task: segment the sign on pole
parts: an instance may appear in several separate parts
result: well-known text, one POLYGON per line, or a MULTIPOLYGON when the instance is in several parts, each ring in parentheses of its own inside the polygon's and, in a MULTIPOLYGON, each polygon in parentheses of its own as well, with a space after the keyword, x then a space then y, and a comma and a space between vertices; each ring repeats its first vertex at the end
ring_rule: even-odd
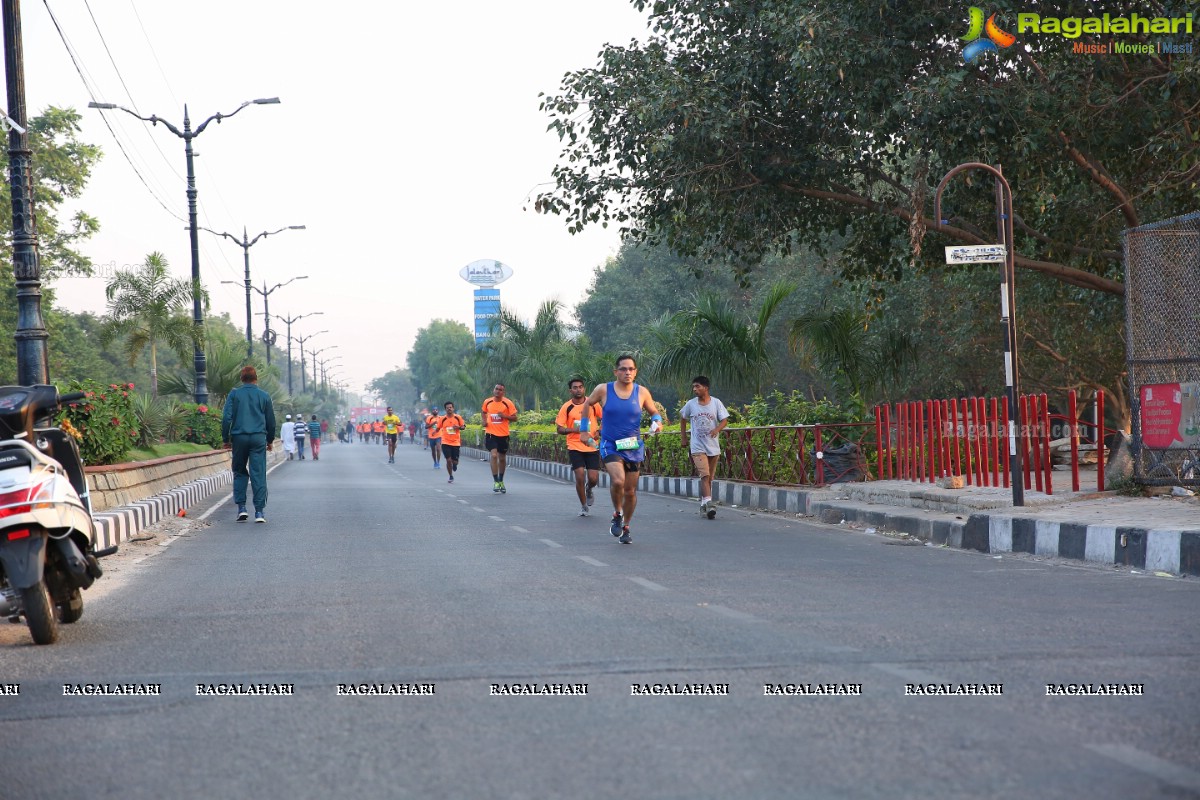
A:
POLYGON ((947 264, 1000 263, 1004 263, 1006 259, 1006 246, 998 244, 991 245, 957 246, 945 248, 947 264))

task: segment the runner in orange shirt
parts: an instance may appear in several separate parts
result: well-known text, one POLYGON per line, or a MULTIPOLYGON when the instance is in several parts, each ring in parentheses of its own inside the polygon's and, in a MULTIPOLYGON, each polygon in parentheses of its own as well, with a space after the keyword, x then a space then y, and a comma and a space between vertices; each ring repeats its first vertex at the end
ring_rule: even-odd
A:
POLYGON ((509 423, 517 420, 517 409, 514 403, 505 397, 505 387, 503 383, 497 383, 494 387, 493 396, 482 403, 482 412, 485 429, 485 447, 490 453, 491 466, 494 482, 493 493, 506 493, 504 478, 506 466, 506 456, 509 445, 509 423))
POLYGON ((458 468, 462 429, 466 426, 466 420, 455 412, 455 406, 451 401, 444 404, 445 412, 442 416, 438 417, 438 427, 441 434, 441 447, 448 474, 448 483, 454 483, 454 474, 458 468))
MULTIPOLYGON (((575 377, 570 379, 568 386, 571 397, 561 408, 556 418, 557 432, 561 435, 565 435, 570 463, 575 479, 575 487, 581 506, 580 517, 587 517, 594 502, 593 491, 599 480, 600 459, 597 447, 580 441, 580 422, 585 402, 586 388, 582 378, 575 377)), ((589 408, 590 430, 598 431, 602 413, 601 406, 594 405, 589 408)))
POLYGON ((433 468, 436 470, 440 468, 441 452, 441 434, 439 430, 439 417, 431 410, 426 413, 425 422, 429 444, 429 448, 433 459, 433 468))

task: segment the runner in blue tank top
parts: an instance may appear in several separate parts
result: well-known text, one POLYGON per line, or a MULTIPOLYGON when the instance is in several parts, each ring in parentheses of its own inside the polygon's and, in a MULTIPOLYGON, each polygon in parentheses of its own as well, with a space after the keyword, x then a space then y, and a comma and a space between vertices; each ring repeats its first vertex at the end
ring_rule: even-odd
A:
POLYGON ((623 543, 631 543, 630 524, 637 502, 638 471, 645 456, 645 447, 640 435, 641 418, 643 409, 651 415, 650 433, 654 434, 662 429, 663 421, 648 389, 635 383, 637 367, 632 355, 620 355, 616 362, 615 381, 597 385, 585 401, 581 416, 581 441, 591 442, 594 437, 588 429, 589 405, 599 405, 604 412, 599 443, 599 452, 610 479, 610 493, 614 510, 609 532, 623 543))

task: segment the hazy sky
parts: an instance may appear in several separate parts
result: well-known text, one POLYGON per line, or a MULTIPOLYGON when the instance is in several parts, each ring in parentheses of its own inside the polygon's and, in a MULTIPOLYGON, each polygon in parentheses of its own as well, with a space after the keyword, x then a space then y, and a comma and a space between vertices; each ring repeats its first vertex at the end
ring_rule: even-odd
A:
MULTIPOLYGON (((261 239, 250 251, 252 282, 269 287, 300 274, 310 276, 270 294, 270 313, 288 316, 324 311, 293 326, 293 337, 329 329, 308 344, 340 360, 341 378, 355 389, 403 362, 418 330, 434 318, 456 318, 473 329, 472 287, 457 275, 462 266, 477 259, 497 259, 513 267, 515 276, 500 286, 503 302, 530 319, 542 301, 555 296, 571 307, 581 299, 594 269, 617 250, 617 234, 600 228, 570 237, 562 220, 521 210, 528 196, 548 180, 560 148, 538 106, 538 92, 555 92, 565 71, 594 65, 602 44, 645 36, 645 18, 626 0, 423 3, 328 3, 267 0, 217 0, 185 4, 130 0, 48 1, 88 81, 81 80, 43 2, 22 3, 28 108, 31 115, 50 105, 76 107, 83 115, 83 140, 100 145, 105 154, 78 206, 99 217, 103 229, 83 248, 99 269, 97 278, 63 278, 56 283, 60 306, 103 313, 104 275, 161 250, 179 277, 191 275, 183 140, 118 111, 103 112, 148 185, 143 185, 89 99, 116 103, 181 124, 186 102, 194 125, 217 112, 228 113, 248 99, 279 96, 282 105, 252 106, 219 125, 214 122, 194 141, 200 225, 240 235, 302 224, 308 228, 261 239)), ((215 314, 226 312, 245 330, 242 247, 201 231, 201 268, 215 314)), ((262 299, 254 292, 255 337, 262 332, 262 299)))

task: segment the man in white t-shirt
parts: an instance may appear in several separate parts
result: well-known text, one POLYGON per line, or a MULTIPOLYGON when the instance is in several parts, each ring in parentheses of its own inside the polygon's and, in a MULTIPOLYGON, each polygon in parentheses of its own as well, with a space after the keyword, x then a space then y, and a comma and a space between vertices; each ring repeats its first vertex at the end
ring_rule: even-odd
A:
POLYGON ((680 411, 681 433, 684 445, 690 447, 691 458, 700 477, 701 513, 711 520, 715 518, 716 508, 711 496, 711 488, 720 451, 719 434, 727 426, 729 414, 720 399, 710 396, 710 380, 706 376, 700 375, 693 378, 692 387, 695 396, 686 403, 680 411), (688 433, 689 422, 691 426, 690 443, 688 433))

